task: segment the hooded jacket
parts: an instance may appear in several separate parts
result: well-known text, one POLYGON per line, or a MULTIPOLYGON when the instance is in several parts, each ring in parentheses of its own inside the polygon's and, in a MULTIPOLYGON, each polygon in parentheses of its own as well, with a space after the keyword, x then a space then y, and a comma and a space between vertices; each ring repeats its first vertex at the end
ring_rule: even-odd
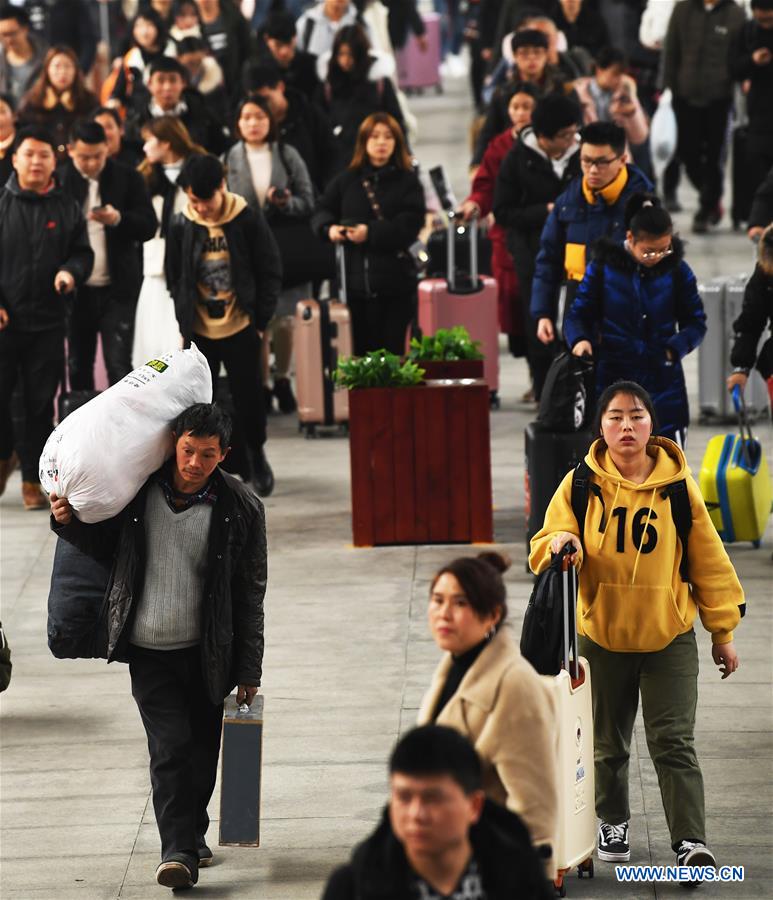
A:
MULTIPOLYGON (((517 816, 487 799, 480 820, 470 828, 470 841, 487 900, 549 900, 554 894, 553 886, 544 877, 539 859, 530 845, 527 831, 517 816)), ((387 807, 374 833, 353 851, 351 862, 331 874, 321 900, 408 900, 414 896, 412 885, 416 877, 409 866, 404 849, 392 830, 387 807)))
POLYGON ((55 292, 54 279, 59 270, 69 271, 78 287, 87 281, 93 267, 94 255, 89 242, 86 224, 81 208, 76 201, 64 193, 55 179, 50 190, 43 194, 21 189, 15 171, 0 193, 0 304, 9 314, 9 329, 25 332, 64 329, 67 300, 55 292))
MULTIPOLYGON (((480 757, 483 769, 483 786, 488 797, 518 814, 526 825, 535 846, 548 845, 554 848, 558 832, 559 799, 557 782, 556 715, 553 694, 546 682, 521 655, 509 628, 502 626, 484 648, 465 674, 458 688, 434 720, 437 724, 452 727, 470 740, 480 757)), ((431 722, 452 665, 452 654, 446 653, 436 669, 431 686, 423 698, 417 721, 418 726, 431 722)), ((547 860, 549 875, 554 876, 555 860, 547 860)))
MULTIPOLYGON (((258 330, 264 330, 275 310, 281 283, 281 265, 275 240, 262 214, 249 208, 243 198, 226 192, 226 206, 228 213, 222 223, 222 230, 228 248, 231 284, 235 297, 235 304, 258 330)), ((198 222, 194 214, 177 214, 172 220, 167 235, 166 258, 167 285, 174 299, 176 316, 184 342, 189 342, 194 331, 194 324, 199 297, 197 278, 198 263, 208 236, 210 223, 198 222)))
POLYGON ((768 337, 757 353, 757 348, 761 337, 769 323, 773 323, 773 275, 765 272, 758 263, 752 276, 746 286, 741 314, 733 324, 735 335, 735 342, 731 354, 731 364, 735 367, 750 369, 756 364, 763 377, 767 379, 773 376, 773 337, 768 337))
POLYGON ((624 165, 619 177, 600 191, 590 194, 582 177, 577 177, 557 199, 541 233, 531 297, 531 315, 536 320, 545 317, 555 321, 557 300, 561 284, 564 280, 581 281, 586 268, 586 248, 605 236, 622 245, 625 235, 624 211, 627 202, 634 193, 653 190, 651 182, 635 165, 624 165))
POLYGON ((594 257, 587 270, 564 321, 564 337, 570 348, 583 339, 594 344, 597 395, 616 380, 625 379, 637 381, 651 394, 660 422, 661 433, 670 436, 689 425, 689 412, 684 376, 680 360, 700 344, 706 332, 706 317, 694 274, 683 258, 683 243, 675 236, 672 241, 673 253, 651 267, 639 265, 625 247, 608 239, 601 240, 594 246, 594 257), (672 363, 667 360, 666 350, 671 350, 676 358, 672 363))
MULTIPOLYGON (((715 645, 733 641, 733 632, 745 610, 744 592, 679 446, 664 437, 652 438, 646 452, 655 460, 655 468, 643 484, 635 484, 620 475, 603 440, 594 441, 585 459, 602 496, 590 492, 584 532, 585 552, 579 554, 578 632, 608 650, 618 652, 654 652, 666 648, 676 636, 691 631, 697 613, 715 645), (667 485, 685 478, 692 515, 688 552, 691 585, 681 581, 679 570, 682 548, 673 522, 669 499, 662 494, 667 485)), ((538 574, 550 564, 550 542, 559 531, 578 535, 578 524, 571 509, 572 472, 567 473, 548 506, 543 527, 532 539, 529 566, 538 574)))

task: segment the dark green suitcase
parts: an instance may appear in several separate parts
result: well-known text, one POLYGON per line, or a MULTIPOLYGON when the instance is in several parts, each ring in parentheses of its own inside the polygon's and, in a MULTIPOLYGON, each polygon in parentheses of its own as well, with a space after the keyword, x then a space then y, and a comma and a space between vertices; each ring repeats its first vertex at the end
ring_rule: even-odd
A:
POLYGON ((260 814, 263 718, 264 697, 258 693, 250 706, 237 706, 235 694, 226 698, 224 708, 222 743, 219 842, 220 846, 260 846, 260 814))

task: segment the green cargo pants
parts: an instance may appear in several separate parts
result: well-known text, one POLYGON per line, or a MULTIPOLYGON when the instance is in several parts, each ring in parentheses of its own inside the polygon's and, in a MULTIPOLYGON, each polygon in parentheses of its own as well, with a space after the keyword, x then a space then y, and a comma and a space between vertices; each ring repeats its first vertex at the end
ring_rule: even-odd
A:
POLYGON ((629 794, 629 763, 630 745, 640 692, 647 744, 657 775, 666 818, 674 850, 683 839, 705 841, 705 807, 703 781, 694 746, 694 729, 697 700, 698 655, 695 635, 693 630, 677 637, 664 650, 648 653, 626 653, 609 651, 583 636, 579 638, 579 653, 589 661, 591 673, 594 727, 596 815, 605 823, 619 824, 630 819, 629 794))

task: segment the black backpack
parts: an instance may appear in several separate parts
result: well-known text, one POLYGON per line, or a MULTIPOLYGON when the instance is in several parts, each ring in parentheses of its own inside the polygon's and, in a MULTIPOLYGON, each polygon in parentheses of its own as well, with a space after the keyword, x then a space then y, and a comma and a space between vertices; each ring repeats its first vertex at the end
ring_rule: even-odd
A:
POLYGON ((567 351, 559 354, 552 362, 542 389, 536 423, 540 430, 558 433, 570 433, 579 431, 586 427, 592 417, 594 402, 593 360, 589 357, 577 357, 567 351))
POLYGON ((563 579, 561 554, 552 555, 550 566, 537 577, 524 617, 520 643, 520 654, 542 675, 557 675, 561 669, 563 658, 563 579))

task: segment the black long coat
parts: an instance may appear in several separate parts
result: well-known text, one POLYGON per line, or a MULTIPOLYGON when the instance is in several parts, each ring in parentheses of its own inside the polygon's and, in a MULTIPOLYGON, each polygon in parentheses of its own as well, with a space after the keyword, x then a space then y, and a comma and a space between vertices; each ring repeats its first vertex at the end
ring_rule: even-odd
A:
POLYGON ((768 325, 773 323, 773 275, 766 274, 758 264, 753 274, 746 286, 741 314, 733 324, 735 335, 735 341, 731 354, 731 364, 735 367, 751 369, 755 364, 765 379, 773 375, 773 338, 768 338, 757 353, 757 348, 760 338, 768 325))
MULTIPOLYGON (((210 701, 218 705, 237 684, 260 686, 262 672, 264 611, 263 606, 267 577, 267 547, 264 509, 260 500, 237 479, 216 468, 213 478, 217 500, 213 508, 209 535, 200 648, 202 669, 210 701)), ((145 532, 144 521, 147 491, 154 481, 152 475, 132 502, 115 518, 93 525, 84 524, 74 517, 69 525, 60 525, 51 519, 52 530, 84 553, 98 560, 113 559, 108 592, 108 661, 126 661, 127 646, 145 573, 145 532)))

